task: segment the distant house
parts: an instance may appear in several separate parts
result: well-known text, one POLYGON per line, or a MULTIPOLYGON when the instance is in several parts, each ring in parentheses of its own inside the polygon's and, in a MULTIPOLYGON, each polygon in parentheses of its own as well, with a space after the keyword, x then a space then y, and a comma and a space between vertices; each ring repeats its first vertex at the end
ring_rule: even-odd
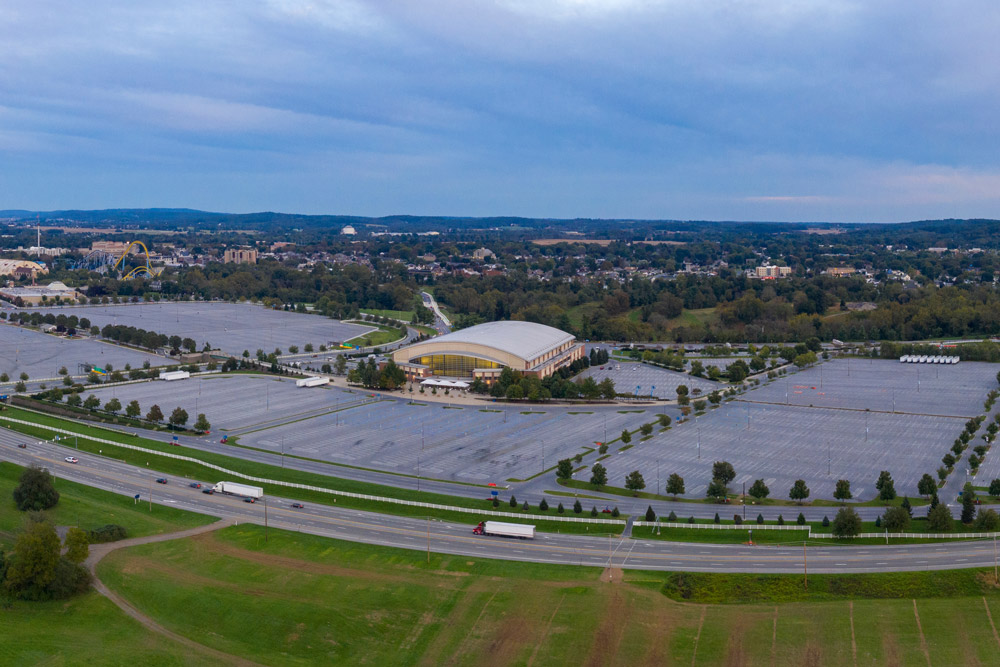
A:
POLYGON ((342 235, 346 235, 351 236, 358 234, 357 233, 354 227, 350 225, 347 225, 342 228, 341 233, 342 235))
POLYGON ((472 257, 474 260, 483 261, 490 259, 495 258, 495 254, 490 250, 486 248, 480 248, 473 251, 472 257))
POLYGON ((248 248, 227 248, 224 253, 223 258, 223 263, 252 264, 256 264, 258 260, 258 253, 256 249, 248 248))

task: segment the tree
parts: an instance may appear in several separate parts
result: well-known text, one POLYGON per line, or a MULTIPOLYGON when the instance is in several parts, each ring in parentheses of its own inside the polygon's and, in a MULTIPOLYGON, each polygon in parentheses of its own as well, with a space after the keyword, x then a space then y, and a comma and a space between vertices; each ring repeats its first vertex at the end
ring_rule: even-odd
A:
POLYGON ((645 515, 645 521, 650 522, 654 522, 656 519, 656 515, 650 504, 647 508, 645 515))
POLYGON ((158 405, 154 404, 147 413, 146 418, 149 421, 157 423, 162 421, 164 417, 163 413, 158 405))
POLYGON ((963 488, 962 497, 962 502, 961 523, 968 525, 973 521, 975 514, 975 493, 971 483, 966 483, 963 488))
POLYGON ((47 586, 53 582, 60 557, 61 544, 55 530, 49 523, 31 521, 18 537, 13 548, 13 559, 6 572, 5 586, 17 597, 29 599, 38 599, 42 597, 47 586))
POLYGON ((912 506, 908 498, 908 496, 904 496, 903 500, 900 506, 906 511, 912 519, 913 513, 912 506))
POLYGON ((131 418, 138 418, 141 414, 141 409, 139 404, 137 400, 133 400, 129 402, 125 409, 126 415, 131 418))
POLYGON ((711 498, 722 498, 726 496, 728 492, 727 485, 719 478, 713 478, 706 488, 706 497, 711 498))
POLYGON ((722 481, 723 484, 728 485, 735 477, 735 471, 733 467, 729 462, 723 461, 716 461, 713 465, 713 478, 722 481))
POLYGON ((510 507, 515 508, 517 507, 518 503, 515 496, 512 493, 512 495, 509 502, 510 507))
POLYGON ((66 367, 64 366, 63 366, 59 368, 58 373, 60 375, 67 375, 68 371, 66 367))
POLYGON ((676 473, 672 473, 667 479, 665 491, 676 498, 677 496, 685 493, 685 483, 683 477, 676 473))
POLYGON ((799 525, 805 525, 806 523, 806 519, 803 513, 802 514, 801 511, 796 520, 796 524, 799 525))
POLYGON ((15 384, 15 392, 19 393, 23 393, 26 392, 26 386, 25 382, 21 381, 20 381, 15 384))
POLYGON ((172 413, 169 419, 170 424, 176 427, 181 427, 188 422, 188 413, 182 408, 177 406, 172 413))
POLYGON ((347 365, 346 358, 342 355, 338 355, 334 363, 334 370, 337 375, 345 375, 347 365))
POLYGON ((832 532, 835 537, 853 537, 860 533, 862 522, 860 517, 853 507, 844 507, 840 509, 832 522, 832 532))
POLYGON ((894 482, 889 471, 881 471, 874 487, 879 491, 879 497, 881 501, 888 502, 892 500, 896 497, 896 492, 894 486, 894 482))
POLYGON ((558 461, 556 474, 559 479, 567 480, 572 477, 573 469, 573 463, 571 459, 567 458, 558 461))
POLYGON ((989 488, 989 495, 995 497, 1000 496, 1000 478, 991 481, 989 488))
POLYGON ((810 494, 810 492, 804 481, 800 479, 795 481, 789 492, 789 498, 800 502, 806 499, 810 494))
POLYGON ((195 430, 203 433, 210 432, 211 426, 204 413, 200 413, 194 425, 195 430))
POLYGON ((547 511, 549 508, 549 504, 548 504, 546 499, 543 497, 539 504, 539 510, 543 512, 547 511))
POLYGON ((903 507, 890 507, 885 510, 883 517, 883 524, 889 532, 900 532, 904 531, 909 527, 910 521, 910 515, 903 507))
POLYGON ((665 428, 670 426, 671 422, 671 418, 667 415, 663 414, 659 414, 657 418, 661 427, 665 428))
POLYGON ((70 561, 78 564, 83 562, 89 554, 89 540, 86 532, 74 526, 68 529, 64 542, 66 549, 66 558, 70 561))
POLYGON ((625 481, 625 488, 631 490, 636 497, 639 491, 645 488, 646 485, 642 475, 637 469, 627 474, 625 481))
POLYGON ((96 409, 100 404, 99 398, 95 395, 91 394, 85 399, 83 403, 83 407, 89 410, 96 409))
POLYGON ((623 429, 621 436, 621 441, 625 444, 629 444, 631 441, 631 435, 627 429, 623 429))
POLYGON ((582 511, 582 505, 579 499, 576 499, 573 506, 573 512, 579 515, 582 511))
MULTIPOLYGON (((918 482, 918 492, 923 496, 928 497, 936 493, 937 485, 933 478, 930 474, 925 473, 918 482)), ((998 486, 998 491, 1000 491, 1000 486, 998 486)))
POLYGON ((769 489, 762 479, 758 479, 753 483, 748 491, 749 495, 759 500, 766 498, 769 494, 769 489))
POLYGON ((928 529, 932 532, 949 532, 954 528, 953 517, 951 511, 946 504, 940 503, 928 511, 927 519, 928 529))
POLYGON ((995 532, 1000 526, 1000 517, 995 510, 987 508, 980 507, 975 522, 975 530, 983 532, 995 532))
POLYGON ((590 484, 598 488, 602 487, 607 484, 607 469, 600 463, 596 463, 592 468, 592 475, 590 479, 590 484))
POLYGON ((36 465, 32 465, 24 470, 20 476, 18 484, 13 491, 13 498, 17 507, 20 511, 39 511, 48 509, 55 506, 58 502, 60 495, 54 487, 53 478, 49 471, 36 465))
POLYGON ((844 501, 852 498, 853 497, 850 486, 849 480, 841 479, 836 482, 835 490, 833 495, 836 500, 844 501))
POLYGON ((119 412, 122 408, 121 402, 116 398, 112 398, 105 404, 104 409, 109 412, 114 413, 119 412))
POLYGON ((641 425, 640 429, 641 433, 645 436, 651 435, 653 430, 653 424, 649 423, 641 425))

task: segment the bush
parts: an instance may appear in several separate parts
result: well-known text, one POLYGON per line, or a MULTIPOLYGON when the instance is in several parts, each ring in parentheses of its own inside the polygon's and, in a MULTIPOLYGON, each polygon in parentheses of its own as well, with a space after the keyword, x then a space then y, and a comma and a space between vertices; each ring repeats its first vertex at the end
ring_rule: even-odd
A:
POLYGON ((514 497, 513 493, 510 499, 509 504, 511 508, 516 508, 518 504, 515 495, 514 497))
POLYGON ((562 515, 565 511, 565 509, 562 503, 560 502, 557 507, 557 512, 562 515))
POLYGON ((122 526, 114 524, 107 524, 98 528, 87 531, 87 536, 89 543, 94 544, 112 542, 121 540, 127 538, 127 529, 122 526))
POLYGON ((695 524, 696 522, 694 517, 692 516, 691 515, 687 521, 688 524, 695 524))
POLYGON ((582 513, 582 505, 579 500, 578 498, 574 503, 573 508, 573 513, 578 514, 582 513))
POLYGON ((822 526, 825 527, 829 527, 830 525, 830 521, 828 517, 824 515, 822 522, 822 526))
POLYGON ((851 537, 859 535, 862 523, 861 519, 857 512, 851 507, 844 507, 839 510, 832 523, 832 534, 837 537, 851 537))
POLYGON ((616 518, 620 516, 620 512, 617 506, 615 506, 612 511, 611 513, 612 517, 616 518))
POLYGON ((759 525, 763 525, 764 523, 764 517, 760 514, 759 513, 756 519, 756 523, 759 525))
POLYGON ((797 525, 801 526, 806 524, 806 517, 805 519, 803 512, 802 514, 801 511, 796 520, 797 525))
POLYGON ((784 523, 785 523, 782 515, 780 513, 777 520, 777 524, 780 525, 784 525, 784 523))
POLYGON ((890 532, 903 532, 909 527, 910 521, 910 516, 906 509, 899 507, 888 507, 883 515, 885 528, 890 532))
POLYGON ((656 519, 656 515, 650 504, 647 508, 645 515, 645 521, 650 522, 654 522, 656 519))
POLYGON ((939 503, 930 509, 927 516, 928 527, 931 532, 941 533, 942 532, 950 532, 953 528, 953 517, 949 508, 944 503, 939 503))
POLYGON ((543 497, 539 504, 539 510, 543 512, 547 511, 549 508, 549 506, 546 499, 543 497))
POLYGON ((676 522, 677 520, 677 516, 675 512, 671 511, 667 518, 668 523, 669 522, 676 522))
POLYGON ((717 512, 714 517, 713 522, 716 524, 720 524, 721 522, 720 516, 717 512))
POLYGON ((598 511, 596 508, 596 506, 593 506, 591 512, 590 511, 591 517, 597 517, 598 515, 598 511))
POLYGON ((738 514, 734 514, 734 525, 742 525, 743 521, 742 517, 738 514))
POLYGON ((977 531, 986 532, 992 532, 997 531, 1000 526, 1000 517, 995 510, 980 507, 974 524, 977 531))

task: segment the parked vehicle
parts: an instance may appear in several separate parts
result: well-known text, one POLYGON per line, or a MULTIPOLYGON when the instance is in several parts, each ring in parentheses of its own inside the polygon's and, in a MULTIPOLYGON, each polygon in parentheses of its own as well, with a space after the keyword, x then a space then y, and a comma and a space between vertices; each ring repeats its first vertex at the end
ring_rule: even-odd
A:
POLYGON ((533 539, 535 535, 535 525, 517 524, 494 521, 485 521, 480 523, 474 528, 473 533, 477 535, 491 535, 524 539, 533 539))
POLYGON ((214 486, 214 491, 227 494, 248 497, 255 499, 261 498, 264 494, 262 488, 229 481, 221 481, 214 486))

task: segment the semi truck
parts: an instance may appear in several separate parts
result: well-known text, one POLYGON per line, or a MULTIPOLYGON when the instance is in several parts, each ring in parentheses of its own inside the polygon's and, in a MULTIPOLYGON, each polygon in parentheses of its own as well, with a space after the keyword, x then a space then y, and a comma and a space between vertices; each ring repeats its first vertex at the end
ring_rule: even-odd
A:
POLYGON ((306 388, 326 385, 330 382, 329 378, 316 376, 304 378, 296 380, 296 386, 301 388, 306 386, 306 388))
POLYGON ((491 535, 524 539, 533 539, 535 535, 535 525, 518 524, 494 521, 485 521, 480 523, 473 529, 473 533, 477 535, 491 535))
POLYGON ((190 372, 186 371, 164 371, 159 374, 159 380, 172 381, 187 379, 190 377, 190 372))
POLYGON ((256 499, 261 498, 264 494, 262 488, 229 481, 221 481, 212 488, 214 492, 256 499))

